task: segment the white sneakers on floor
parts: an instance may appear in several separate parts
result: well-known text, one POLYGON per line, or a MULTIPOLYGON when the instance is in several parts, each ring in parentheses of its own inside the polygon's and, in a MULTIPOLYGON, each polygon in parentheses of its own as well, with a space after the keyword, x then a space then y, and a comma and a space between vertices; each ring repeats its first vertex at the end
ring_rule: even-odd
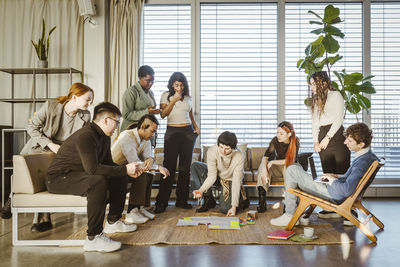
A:
POLYGON ((140 213, 144 214, 143 215, 151 220, 152 220, 157 216, 153 214, 148 211, 142 206, 141 208, 140 206, 140 213))
POLYGON ((96 235, 93 240, 89 240, 87 236, 83 247, 85 251, 111 252, 115 251, 121 248, 121 242, 116 241, 112 240, 108 237, 102 233, 96 235))
POLYGON ((110 234, 120 232, 132 232, 136 230, 137 229, 137 225, 135 224, 127 224, 124 222, 120 220, 118 220, 118 221, 112 224, 109 224, 106 220, 105 226, 103 230, 104 233, 110 234))
MULTIPOLYGON (((293 214, 284 213, 284 214, 279 217, 271 219, 270 222, 271 225, 278 226, 287 226, 292 218, 293 216, 293 214)), ((299 225, 299 221, 297 221, 295 225, 299 225)))
POLYGON ((140 224, 146 223, 149 219, 152 220, 155 218, 155 215, 146 210, 143 206, 139 208, 141 209, 136 208, 132 209, 129 213, 127 213, 125 218, 125 222, 129 223, 140 224))
POLYGON ((138 208, 135 208, 130 211, 130 212, 126 214, 125 221, 125 222, 129 223, 140 224, 146 223, 149 219, 149 218, 145 216, 140 212, 138 208))

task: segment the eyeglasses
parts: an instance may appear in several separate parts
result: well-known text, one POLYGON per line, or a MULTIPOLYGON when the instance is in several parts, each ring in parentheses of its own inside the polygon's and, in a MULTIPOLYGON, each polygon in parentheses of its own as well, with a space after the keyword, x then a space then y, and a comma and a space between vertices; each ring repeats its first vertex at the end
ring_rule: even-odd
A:
POLYGON ((118 126, 120 124, 120 120, 117 120, 110 117, 108 117, 106 118, 113 120, 118 126))

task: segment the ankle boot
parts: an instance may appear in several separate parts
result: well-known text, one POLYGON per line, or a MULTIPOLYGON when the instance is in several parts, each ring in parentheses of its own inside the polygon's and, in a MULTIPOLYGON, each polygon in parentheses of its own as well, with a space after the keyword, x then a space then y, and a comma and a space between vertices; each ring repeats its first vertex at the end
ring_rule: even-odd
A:
POLYGON ((212 195, 210 196, 204 196, 204 202, 202 206, 195 211, 199 212, 205 212, 212 208, 213 208, 217 205, 216 204, 214 197, 212 195))
POLYGON ((260 186, 258 187, 259 195, 259 206, 257 208, 258 212, 260 212, 261 213, 266 211, 267 210, 266 197, 266 192, 264 188, 260 186))

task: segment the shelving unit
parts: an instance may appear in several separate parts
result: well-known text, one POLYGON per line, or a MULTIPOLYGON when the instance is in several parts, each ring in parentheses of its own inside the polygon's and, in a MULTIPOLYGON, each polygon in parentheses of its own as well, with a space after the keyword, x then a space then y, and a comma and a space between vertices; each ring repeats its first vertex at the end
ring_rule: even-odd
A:
POLYGON ((8 159, 11 163, 6 165, 7 158, 5 160, 4 146, 5 134, 12 134, 20 132, 24 132, 24 145, 27 140, 27 136, 26 129, 13 129, 14 125, 14 119, 15 115, 14 108, 14 104, 28 103, 32 103, 34 107, 34 111, 36 111, 36 104, 46 102, 49 98, 49 92, 48 79, 49 75, 54 74, 69 74, 70 79, 70 84, 72 84, 73 73, 80 75, 80 80, 83 81, 83 73, 77 69, 71 68, 0 68, 0 72, 7 73, 11 75, 11 98, 0 98, 0 102, 12 103, 11 112, 11 129, 2 129, 2 174, 2 206, 4 205, 5 195, 4 197, 5 190, 4 185, 5 187, 5 170, 12 170, 12 163, 12 159, 8 159), (27 74, 33 76, 33 96, 30 98, 16 98, 14 89, 15 85, 15 75, 20 75, 22 74, 27 74), (46 91, 45 98, 37 98, 36 81, 37 75, 45 75, 46 91))

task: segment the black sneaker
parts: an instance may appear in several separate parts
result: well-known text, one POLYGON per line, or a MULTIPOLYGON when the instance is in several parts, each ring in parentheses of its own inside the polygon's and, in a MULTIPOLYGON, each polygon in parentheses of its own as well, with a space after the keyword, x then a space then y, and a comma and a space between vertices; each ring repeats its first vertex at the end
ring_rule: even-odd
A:
POLYGON ((192 209, 193 207, 192 205, 186 202, 176 202, 175 206, 179 208, 188 209, 192 209))
POLYGON ((167 207, 168 206, 160 203, 156 203, 155 206, 154 212, 158 214, 161 213, 163 213, 166 209, 167 207))
POLYGON ((319 212, 318 215, 319 218, 328 219, 336 218, 340 218, 342 217, 338 214, 332 211, 323 210, 319 212))
MULTIPOLYGON (((344 217, 343 225, 348 226, 354 226, 354 224, 350 221, 345 218, 344 217)), ((351 210, 352 215, 357 218, 358 218, 358 214, 357 211, 353 210, 351 210)))

